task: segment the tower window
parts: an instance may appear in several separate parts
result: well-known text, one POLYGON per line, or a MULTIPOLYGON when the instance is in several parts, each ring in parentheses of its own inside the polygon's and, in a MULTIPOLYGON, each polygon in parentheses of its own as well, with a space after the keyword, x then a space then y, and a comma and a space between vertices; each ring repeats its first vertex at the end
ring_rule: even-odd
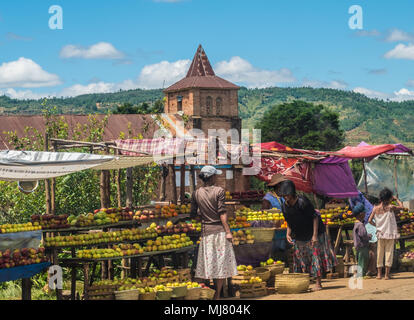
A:
POLYGON ((182 111, 182 101, 183 97, 181 96, 177 96, 177 111, 182 111))
POLYGON ((212 99, 209 95, 206 99, 206 111, 207 115, 211 115, 212 113, 212 99))
POLYGON ((222 113, 222 98, 220 97, 219 96, 216 100, 216 107, 217 115, 223 114, 222 113))

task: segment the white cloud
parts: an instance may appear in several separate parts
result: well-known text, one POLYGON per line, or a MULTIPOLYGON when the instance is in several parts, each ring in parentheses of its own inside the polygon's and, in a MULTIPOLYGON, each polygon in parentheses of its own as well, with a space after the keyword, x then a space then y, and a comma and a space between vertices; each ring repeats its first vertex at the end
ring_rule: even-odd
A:
POLYGON ((396 47, 385 54, 384 57, 388 59, 403 59, 414 60, 414 45, 412 44, 404 45, 406 44, 398 44, 396 47))
POLYGON ((92 83, 86 84, 88 85, 76 84, 71 86, 63 89, 59 94, 59 96, 67 97, 71 97, 85 94, 98 93, 107 93, 119 91, 120 89, 125 90, 136 89, 137 87, 136 83, 131 80, 125 80, 124 82, 118 83, 103 82, 103 81, 92 83))
POLYGON ((398 91, 396 91, 394 92, 395 98, 393 99, 399 101, 410 100, 414 100, 414 91, 411 91, 405 88, 403 88, 398 91))
POLYGON ((284 68, 277 70, 265 70, 253 67, 249 62, 237 56, 236 56, 227 61, 218 62, 215 66, 215 70, 216 74, 230 81, 245 85, 250 88, 261 88, 274 86, 283 83, 288 83, 295 82, 296 78, 292 74, 291 70, 284 68))
POLYGON ((405 88, 400 89, 399 91, 395 91, 392 93, 387 93, 376 91, 369 89, 361 87, 358 87, 353 90, 354 92, 363 94, 370 98, 375 98, 383 100, 389 100, 399 102, 409 100, 414 100, 414 91, 411 91, 405 88))
POLYGON ((164 86, 165 88, 186 76, 186 73, 190 67, 191 61, 189 60, 179 60, 174 62, 162 61, 162 62, 145 66, 141 71, 137 81, 137 86, 146 89, 159 88, 163 87, 164 80, 165 82, 164 86))
POLYGON ((386 93, 376 91, 362 87, 355 87, 353 91, 357 93, 359 93, 365 95, 370 98, 375 98, 385 100, 390 99, 392 96, 386 93))
POLYGON ((120 59, 124 57, 124 54, 116 49, 111 43, 105 42, 99 42, 88 47, 84 47, 76 45, 67 45, 61 49, 60 56, 61 58, 65 58, 67 59, 72 58, 95 59, 120 59))
POLYGON ((348 87, 348 85, 345 81, 341 80, 333 80, 329 82, 325 81, 314 80, 308 79, 304 79, 301 85, 305 87, 322 88, 340 89, 344 89, 348 87))
POLYGON ((386 35, 385 41, 390 42, 410 41, 413 41, 414 39, 414 34, 410 33, 397 29, 393 29, 389 31, 387 37, 386 35))
POLYGON ((22 57, 21 56, 18 60, 9 62, 5 62, 0 65, 0 88, 19 87, 26 88, 43 87, 59 85, 61 82, 58 76, 54 74, 49 73, 44 70, 36 63, 33 60, 22 57))
POLYGON ((46 97, 53 97, 57 95, 54 93, 48 93, 50 94, 44 93, 35 93, 30 90, 16 90, 12 88, 9 88, 4 90, 0 90, 0 95, 5 95, 13 99, 23 100, 28 99, 35 99, 37 100, 46 97))

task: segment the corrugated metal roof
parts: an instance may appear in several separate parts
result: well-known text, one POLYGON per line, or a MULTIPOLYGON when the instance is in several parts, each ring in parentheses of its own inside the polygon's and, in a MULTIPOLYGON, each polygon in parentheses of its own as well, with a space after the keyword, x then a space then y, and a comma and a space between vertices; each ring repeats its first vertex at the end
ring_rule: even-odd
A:
POLYGON ((177 91, 184 89, 193 88, 216 89, 238 89, 240 87, 226 80, 216 76, 205 52, 201 45, 199 45, 189 69, 185 78, 182 79, 164 90, 164 92, 168 92, 177 91))
MULTIPOLYGON (((109 115, 108 122, 104 132, 104 140, 107 141, 115 140, 120 138, 120 133, 124 131, 126 138, 128 135, 128 124, 130 123, 133 138, 134 137, 142 133, 143 138, 149 139, 153 138, 154 132, 160 128, 157 123, 150 114, 142 115, 134 114, 120 115, 109 115)), ((13 146, 8 143, 8 136, 4 133, 10 131, 15 132, 20 137, 26 136, 25 131, 26 127, 30 127, 34 128, 44 135, 45 129, 45 121, 44 117, 39 115, 40 116, 0 116, 0 149, 13 149, 13 146)), ((78 124, 83 125, 90 123, 87 115, 62 115, 69 126, 69 139, 72 139, 74 130, 78 124)), ((94 115, 98 121, 102 121, 105 115, 94 115)), ((180 120, 180 116, 175 116, 176 121, 180 120)), ((173 135, 176 133, 171 130, 173 135)))

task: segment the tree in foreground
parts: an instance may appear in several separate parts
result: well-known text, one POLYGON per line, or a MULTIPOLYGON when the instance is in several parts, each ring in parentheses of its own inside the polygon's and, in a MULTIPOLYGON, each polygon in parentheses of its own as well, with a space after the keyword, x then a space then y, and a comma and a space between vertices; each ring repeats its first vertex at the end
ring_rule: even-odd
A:
POLYGON ((295 102, 277 105, 270 108, 264 115, 261 121, 255 127, 262 130, 262 142, 266 142, 275 141, 293 148, 331 151, 339 149, 343 147, 344 137, 344 132, 340 127, 338 114, 321 105, 316 105, 302 101, 293 101, 295 102))

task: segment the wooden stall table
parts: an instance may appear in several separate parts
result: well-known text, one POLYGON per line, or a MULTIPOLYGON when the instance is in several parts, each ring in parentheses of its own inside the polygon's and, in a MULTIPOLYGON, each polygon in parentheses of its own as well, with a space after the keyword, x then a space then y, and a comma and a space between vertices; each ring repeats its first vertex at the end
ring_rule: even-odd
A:
MULTIPOLYGON (((130 274, 132 278, 141 277, 142 275, 142 258, 151 258, 169 255, 178 254, 187 254, 191 251, 195 249, 195 245, 177 249, 161 251, 151 252, 147 252, 139 255, 125 256, 112 257, 96 259, 85 259, 73 258, 61 259, 61 266, 72 268, 72 272, 72 273, 76 274, 76 271, 73 270, 77 268, 82 268, 84 279, 84 299, 87 300, 88 298, 88 287, 91 286, 95 279, 96 268, 97 264, 106 261, 110 261, 124 259, 131 259, 130 274), (92 273, 90 271, 92 266, 92 273)), ((71 296, 73 299, 75 295, 74 290, 72 286, 71 291, 71 296)), ((147 263, 146 273, 148 273, 150 264, 147 263)), ((184 268, 187 267, 183 265, 184 268)))

